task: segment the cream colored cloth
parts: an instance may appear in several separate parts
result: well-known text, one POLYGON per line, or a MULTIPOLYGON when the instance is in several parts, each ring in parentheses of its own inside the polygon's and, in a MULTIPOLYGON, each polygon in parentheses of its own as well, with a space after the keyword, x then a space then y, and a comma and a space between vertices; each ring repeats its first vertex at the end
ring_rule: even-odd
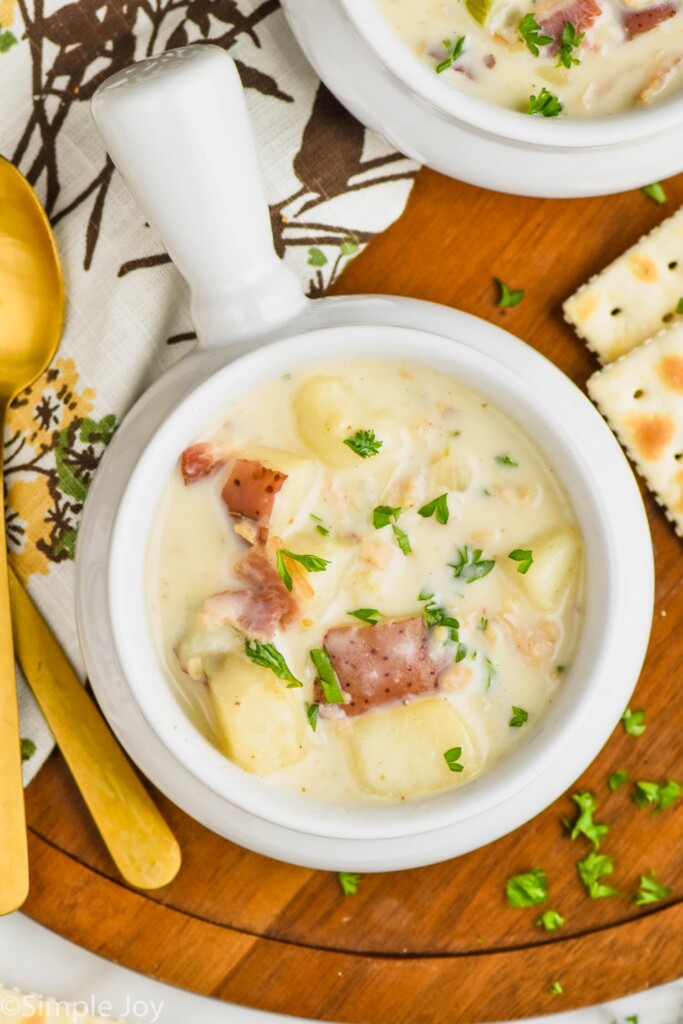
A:
MULTIPOLYGON (((67 323, 59 355, 49 373, 14 405, 4 438, 8 513, 8 540, 13 561, 80 674, 84 672, 76 636, 73 605, 73 557, 81 506, 100 457, 118 422, 145 387, 186 350, 192 334, 185 288, 106 156, 90 118, 88 102, 98 84, 121 66, 163 49, 209 38, 228 49, 238 62, 255 128, 277 248, 310 295, 319 296, 360 249, 401 214, 410 190, 415 166, 353 120, 322 87, 302 55, 275 0, 128 0, 59 2, 0 0, 0 153, 19 166, 37 190, 55 227, 68 293, 67 323)), ((51 736, 24 684, 20 679, 20 710, 25 752, 25 782, 30 780, 51 750, 51 736)))

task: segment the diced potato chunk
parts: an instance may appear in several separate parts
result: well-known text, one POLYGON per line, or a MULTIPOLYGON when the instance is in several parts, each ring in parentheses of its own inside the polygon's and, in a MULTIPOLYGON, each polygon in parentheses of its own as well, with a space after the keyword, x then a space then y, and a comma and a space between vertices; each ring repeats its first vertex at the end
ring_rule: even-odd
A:
POLYGON ((287 478, 274 500, 272 513, 270 517, 270 533, 283 538, 292 528, 298 519, 306 518, 308 509, 316 494, 316 487, 321 476, 321 468, 312 460, 292 452, 264 446, 254 446, 241 453, 240 458, 257 462, 270 469, 286 474, 287 478))
POLYGON ((414 797, 467 781, 480 769, 482 758, 463 721, 447 698, 429 697, 356 717, 349 726, 349 740, 354 766, 362 787, 374 794, 391 798, 414 797), (459 745, 462 749, 461 762, 464 766, 463 773, 455 773, 450 770, 444 757, 445 752, 459 745))
POLYGON ((354 396, 343 382, 335 377, 315 376, 302 385, 295 397, 293 402, 299 433, 304 441, 318 457, 330 465, 339 468, 354 465, 358 458, 343 442, 359 429, 369 428, 373 424, 365 422, 354 396))
POLYGON ((215 671, 210 672, 209 685, 227 755, 242 768, 253 774, 264 775, 299 762, 307 752, 304 714, 293 692, 269 670, 254 664, 241 655, 231 653, 226 656, 215 671))
POLYGON ((533 554, 533 563, 526 574, 518 574, 518 581, 536 607, 543 611, 552 611, 557 607, 576 575, 577 569, 581 562, 581 543, 577 533, 568 529, 563 529, 545 535, 530 543, 533 554))

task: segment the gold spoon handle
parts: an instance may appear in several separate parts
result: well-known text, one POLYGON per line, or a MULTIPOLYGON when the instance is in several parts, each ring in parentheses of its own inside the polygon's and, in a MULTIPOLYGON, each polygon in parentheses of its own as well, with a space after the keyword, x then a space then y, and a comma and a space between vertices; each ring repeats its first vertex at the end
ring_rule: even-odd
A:
POLYGON ((34 694, 108 849, 123 878, 135 888, 152 889, 168 884, 178 872, 181 862, 180 848, 173 834, 121 750, 93 701, 80 683, 60 646, 14 573, 10 569, 9 582, 17 656, 34 694))
MULTIPOLYGON (((15 665, 12 638, 5 525, 2 459, 0 454, 0 915, 10 913, 22 905, 27 896, 29 886, 27 841, 22 777, 15 665)), ((4 432, 4 409, 0 408, 0 440, 4 432)))

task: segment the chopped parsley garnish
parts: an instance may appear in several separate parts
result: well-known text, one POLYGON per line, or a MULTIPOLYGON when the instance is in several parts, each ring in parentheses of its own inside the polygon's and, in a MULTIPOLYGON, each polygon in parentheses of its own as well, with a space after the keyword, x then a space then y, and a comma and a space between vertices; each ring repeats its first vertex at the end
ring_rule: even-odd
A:
POLYGON ((562 112, 563 106, 559 99, 548 91, 545 85, 537 96, 531 95, 529 99, 528 112, 531 115, 541 115, 545 117, 556 117, 562 112))
POLYGON ((547 877, 545 871, 539 868, 534 868, 528 872, 510 877, 506 883, 506 894, 509 905, 516 908, 524 908, 540 904, 546 901, 548 897, 547 877))
POLYGON ((443 756, 450 771, 458 773, 464 771, 464 765, 459 760, 462 754, 462 747, 454 747, 446 751, 443 756))
POLYGON ((338 880, 343 892, 345 896, 353 895, 357 893, 362 878, 361 874, 345 872, 338 872, 338 880))
POLYGON ((35 753, 37 748, 35 742, 29 738, 21 738, 20 742, 21 758, 22 763, 28 761, 35 753))
POLYGON ((434 592, 427 592, 426 588, 422 588, 418 596, 418 601, 422 602, 423 601, 430 601, 434 596, 434 592))
POLYGON ((565 920, 560 913, 551 909, 544 912, 537 920, 536 924, 547 932, 551 932, 560 928, 565 924, 565 920))
POLYGON ((629 774, 624 770, 617 770, 610 775, 608 781, 608 786, 611 792, 616 792, 629 778, 629 774))
POLYGON ((412 550, 409 539, 407 534, 395 524, 392 525, 392 530, 399 546, 402 552, 406 556, 410 554, 412 550))
POLYGON ((601 879, 612 874, 614 869, 614 862, 612 857, 592 851, 584 859, 577 864, 578 873, 591 898, 596 899, 614 896, 618 895, 618 890, 602 882, 601 879))
POLYGON ((598 807, 596 797, 590 792, 582 791, 572 794, 572 798, 579 808, 579 814, 573 825, 569 826, 571 839, 574 840, 582 835, 593 843, 594 849, 598 850, 602 840, 611 827, 607 824, 599 824, 593 821, 593 816, 598 807))
POLYGON ((492 571, 495 565, 495 559, 482 559, 482 549, 471 549, 466 546, 458 550, 459 561, 454 564, 450 562, 450 567, 454 569, 454 577, 462 579, 468 583, 482 578, 492 571))
POLYGON ((550 994, 555 995, 564 995, 564 990, 562 984, 557 980, 552 982, 549 988, 550 994))
POLYGON ((485 663, 487 675, 486 686, 487 691, 490 687, 492 682, 496 674, 496 666, 492 663, 488 657, 485 658, 485 663))
POLYGON ((353 436, 344 440, 343 443, 346 445, 360 457, 364 459, 378 454, 383 442, 376 439, 374 430, 358 430, 353 436))
POLYGON ((292 674, 283 656, 272 643, 263 643, 256 639, 245 638, 245 652, 252 662, 258 665, 269 669, 279 678, 288 682, 288 688, 302 687, 302 683, 292 674))
POLYGON ((667 195, 661 183, 655 182, 642 188, 642 192, 655 203, 662 205, 667 202, 667 195))
POLYGON ((402 512, 402 507, 393 508, 389 506, 378 506, 373 509, 372 520, 375 529, 381 529, 389 525, 392 527, 392 531, 403 554, 407 556, 412 551, 409 539, 406 533, 395 524, 402 512))
POLYGON ((658 903, 668 898, 671 894, 672 890, 658 883, 654 872, 650 871, 647 875, 640 875, 640 885, 639 890, 633 901, 638 906, 644 906, 658 903))
POLYGON ((528 720, 528 713, 524 708, 512 705, 512 716, 509 722, 509 726, 513 728, 518 728, 524 725, 528 720))
POLYGON ((508 558, 519 563, 516 571, 521 574, 526 574, 533 563, 533 555, 531 550, 518 548, 509 553, 508 558))
POLYGON ((683 315, 683 297, 681 297, 678 301, 675 311, 676 315, 683 315))
POLYGON ((495 456, 495 460, 498 464, 510 467, 518 467, 519 463, 511 458, 510 454, 501 454, 495 456))
POLYGON ((467 646, 461 642, 458 642, 455 657, 455 662, 456 664, 464 660, 467 655, 467 646))
POLYGON ((373 509, 372 519, 374 528, 379 529, 383 528, 388 525, 395 523, 401 515, 402 507, 393 508, 389 506, 378 506, 373 509))
POLYGON ((329 536, 330 532, 329 528, 324 525, 322 518, 312 513, 309 518, 313 519, 316 524, 316 528, 317 532, 324 536, 329 536))
POLYGON ((311 649, 310 656, 315 666, 322 689, 326 703, 344 703, 344 696, 334 670, 328 654, 325 648, 319 649, 311 649))
POLYGON ((319 713, 319 703, 308 703, 307 701, 305 705, 308 722, 312 730, 316 731, 319 713))
POLYGON ((520 41, 524 42, 531 53, 537 57, 540 55, 540 48, 553 43, 553 37, 541 34, 542 30, 533 13, 527 13, 522 19, 519 25, 519 37, 520 41))
POLYGON ((518 305, 524 297, 525 293, 524 289, 511 289, 502 279, 495 277, 494 280, 499 290, 499 296, 497 302, 498 308, 512 308, 518 305))
POLYGON ((376 625, 383 616, 381 612, 376 609, 368 608, 361 608, 354 611, 347 612, 347 614, 356 618, 373 626, 376 625))
POLYGON ((574 65, 578 65, 582 62, 574 55, 573 51, 579 47, 585 36, 585 32, 577 35, 576 27, 570 22, 566 21, 563 26, 560 43, 557 53, 558 58, 557 67, 564 67, 568 69, 574 65))
POLYGON ((447 525, 449 518, 449 511, 447 501, 447 493, 444 493, 421 507, 418 511, 418 515, 427 518, 434 516, 437 522, 442 525, 447 525))
POLYGON ((642 709, 634 711, 627 707, 621 718, 622 725, 626 733, 632 736, 637 737, 641 736, 646 730, 646 711, 642 709))
POLYGON ((452 67, 462 54, 464 49, 465 40, 465 36, 461 36, 454 43, 450 40, 443 40, 443 44, 446 50, 447 57, 436 66, 436 73, 440 74, 452 67))
POLYGON ((486 631, 488 627, 489 622, 488 618, 482 616, 480 620, 480 627, 481 631, 486 631))
POLYGON ((459 621, 455 618, 448 615, 444 609, 436 605, 430 600, 425 606, 424 611, 427 624, 430 628, 441 626, 449 629, 451 638, 454 642, 458 642, 459 621))
POLYGON ((285 558, 288 558, 303 566, 308 572, 318 572, 325 571, 329 561, 318 556, 307 554, 298 554, 286 549, 281 549, 276 552, 276 563, 277 571, 287 590, 292 591, 293 583, 291 575, 285 563, 285 558))
POLYGON ((683 792, 683 786, 675 780, 669 780, 663 785, 654 782, 642 781, 636 782, 633 797, 635 804, 642 809, 649 807, 656 811, 661 812, 677 800, 683 792))

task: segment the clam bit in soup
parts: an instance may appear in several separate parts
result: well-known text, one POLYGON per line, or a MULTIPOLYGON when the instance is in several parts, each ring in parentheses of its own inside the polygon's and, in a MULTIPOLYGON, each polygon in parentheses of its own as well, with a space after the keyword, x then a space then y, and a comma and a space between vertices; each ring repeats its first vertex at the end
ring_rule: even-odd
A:
POLYGON ((497 105, 542 117, 601 115, 649 105, 683 87, 683 5, 680 0, 377 0, 382 14, 410 49, 448 84, 497 105))
POLYGON ((581 622, 583 546, 572 511, 552 468, 520 426, 480 395, 442 374, 400 363, 358 360, 297 371, 259 386, 229 407, 223 420, 183 452, 158 512, 149 565, 149 600, 157 639, 180 697, 196 724, 235 764, 284 786, 329 799, 406 799, 467 783, 536 731, 571 663, 581 622))

